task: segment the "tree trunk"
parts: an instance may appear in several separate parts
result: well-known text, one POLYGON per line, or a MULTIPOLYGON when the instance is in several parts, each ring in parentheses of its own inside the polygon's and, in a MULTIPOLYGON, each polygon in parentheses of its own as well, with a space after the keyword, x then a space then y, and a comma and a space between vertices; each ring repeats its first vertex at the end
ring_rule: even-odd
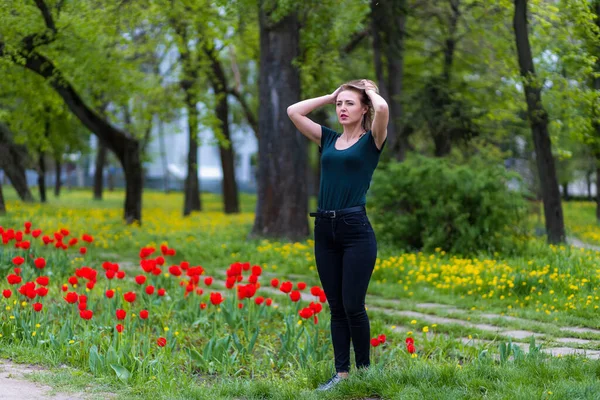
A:
POLYGON ((542 193, 548 242, 553 244, 565 242, 565 231, 562 207, 556 171, 551 149, 551 141, 548 131, 548 116, 542 104, 540 85, 536 78, 528 34, 527 11, 527 0, 515 0, 515 10, 513 22, 520 69, 523 80, 529 122, 531 127, 535 149, 537 166, 542 193))
POLYGON ((374 52, 374 63, 381 94, 388 102, 390 107, 390 120, 388 126, 387 146, 393 157, 399 161, 404 160, 409 147, 407 135, 402 123, 404 111, 401 99, 403 92, 404 56, 404 42, 406 18, 406 0, 401 0, 384 2, 377 0, 371 0, 373 46, 374 52), (384 78, 382 57, 382 53, 386 54, 387 79, 384 78))
POLYGON ((6 207, 3 192, 1 179, 0 181, 0 215, 5 215, 6 213, 6 207))
MULTIPOLYGON (((136 138, 110 124, 108 120, 102 117, 87 105, 60 71, 49 59, 33 50, 32 46, 25 43, 24 49, 15 56, 11 56, 14 62, 34 72, 48 80, 48 82, 63 99, 73 114, 79 118, 81 122, 85 126, 107 145, 116 156, 123 167, 126 178, 126 196, 124 204, 124 220, 128 223, 141 222, 141 209, 143 178, 139 144, 136 138)), ((4 44, 0 42, 0 56, 4 55, 4 44)))
POLYGON ((228 120, 228 107, 226 94, 217 101, 216 112, 217 118, 221 121, 222 127, 222 133, 225 139, 229 141, 227 146, 220 144, 219 148, 223 175, 222 186, 224 206, 224 212, 228 214, 235 213, 239 213, 240 209, 237 183, 235 177, 234 158, 235 158, 230 136, 228 120))
POLYGON ((264 0, 259 1, 260 50, 259 93, 260 106, 259 115, 259 127, 260 135, 258 157, 258 167, 259 171, 257 205, 252 235, 285 238, 292 240, 300 240, 309 235, 308 222, 308 195, 306 179, 307 166, 307 140, 295 128, 287 116, 287 106, 300 101, 300 74, 293 62, 299 54, 299 25, 296 15, 292 13, 275 22, 269 20, 264 9, 264 0))
POLYGON ((201 206, 199 182, 198 171, 198 111, 196 107, 196 102, 191 98, 193 97, 188 91, 186 94, 186 104, 188 116, 188 135, 189 141, 187 163, 187 174, 184 186, 184 206, 183 215, 186 216, 190 215, 192 211, 201 211, 201 206))
POLYGON ((107 154, 107 147, 102 143, 98 141, 98 146, 95 163, 94 179, 93 188, 93 192, 94 200, 102 200, 103 196, 104 172, 106 162, 107 154))
POLYGON ((128 225, 140 220, 135 216, 141 216, 142 202, 141 194, 143 189, 143 171, 141 159, 140 143, 137 141, 128 141, 125 150, 125 156, 122 162, 125 176, 126 190, 125 207, 124 218, 128 225))
POLYGON ((46 184, 45 180, 46 176, 46 168, 44 154, 42 151, 39 155, 38 168, 38 186, 40 197, 40 202, 45 203, 47 199, 46 198, 46 184))
POLYGON ((17 192, 21 200, 25 202, 30 202, 34 200, 27 184, 25 168, 22 161, 28 157, 26 148, 22 146, 16 145, 12 142, 13 135, 7 125, 0 123, 0 167, 4 172, 17 192))
POLYGON ((563 192, 563 197, 565 201, 571 200, 570 199, 568 188, 568 183, 564 183, 562 184, 563 192))
POLYGON ((228 214, 235 213, 239 213, 240 209, 239 201, 238 188, 235 176, 235 169, 234 165, 235 157, 229 127, 229 107, 227 99, 228 91, 228 85, 227 78, 220 62, 214 46, 208 46, 209 43, 205 40, 204 51, 210 60, 211 66, 211 74, 208 76, 212 84, 216 99, 215 109, 215 113, 221 125, 221 131, 223 139, 227 141, 227 145, 220 143, 219 147, 223 177, 222 180, 222 188, 224 207, 224 212, 228 214))
POLYGON ((60 196, 61 186, 62 164, 60 158, 57 157, 55 160, 55 182, 54 193, 55 197, 59 197, 60 196))

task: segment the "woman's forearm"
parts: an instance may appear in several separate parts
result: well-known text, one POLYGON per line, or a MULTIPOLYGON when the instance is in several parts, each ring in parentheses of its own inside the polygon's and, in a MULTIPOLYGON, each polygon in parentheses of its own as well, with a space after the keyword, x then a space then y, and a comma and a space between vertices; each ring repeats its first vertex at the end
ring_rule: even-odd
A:
POLYGON ((325 105, 333 103, 333 96, 330 94, 315 98, 307 99, 294 104, 289 106, 287 110, 288 115, 295 114, 299 114, 305 116, 315 109, 325 105))

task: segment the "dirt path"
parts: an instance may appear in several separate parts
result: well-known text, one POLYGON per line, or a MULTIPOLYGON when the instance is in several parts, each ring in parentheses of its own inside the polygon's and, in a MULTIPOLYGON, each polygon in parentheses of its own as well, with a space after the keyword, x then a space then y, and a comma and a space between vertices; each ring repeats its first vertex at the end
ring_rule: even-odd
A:
POLYGON ((85 399, 79 394, 70 394, 52 393, 51 387, 35 383, 27 380, 26 375, 39 371, 43 371, 41 367, 30 365, 17 364, 7 360, 0 360, 0 400, 46 400, 50 399, 55 400, 76 400, 85 399))

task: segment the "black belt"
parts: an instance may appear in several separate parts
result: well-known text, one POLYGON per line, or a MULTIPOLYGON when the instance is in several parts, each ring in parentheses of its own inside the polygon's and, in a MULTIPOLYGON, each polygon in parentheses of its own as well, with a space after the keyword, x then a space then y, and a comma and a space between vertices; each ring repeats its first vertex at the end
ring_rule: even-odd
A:
POLYGON ((319 210, 316 212, 312 212, 308 214, 312 217, 334 218, 343 216, 349 214, 358 212, 365 211, 365 206, 356 206, 352 207, 338 210, 319 210))

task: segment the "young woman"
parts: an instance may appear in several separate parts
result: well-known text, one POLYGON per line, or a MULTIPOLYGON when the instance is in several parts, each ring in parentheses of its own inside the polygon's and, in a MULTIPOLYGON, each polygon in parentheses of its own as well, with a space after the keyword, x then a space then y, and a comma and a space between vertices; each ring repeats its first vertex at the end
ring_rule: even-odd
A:
POLYGON ((389 116, 387 103, 379 94, 375 84, 368 80, 357 80, 344 84, 331 94, 299 102, 288 107, 288 115, 300 132, 320 146, 321 156, 321 177, 317 212, 309 214, 315 217, 315 257, 320 280, 326 295, 331 313, 331 332, 334 351, 336 375, 317 389, 328 390, 347 377, 350 369, 350 343, 354 348, 356 368, 367 368, 370 363, 370 326, 364 303, 368 286, 377 256, 377 241, 365 210, 366 196, 370 182, 386 140, 389 116), (312 110, 327 104, 335 104, 337 117, 344 130, 341 134, 315 123, 307 117, 312 110))

